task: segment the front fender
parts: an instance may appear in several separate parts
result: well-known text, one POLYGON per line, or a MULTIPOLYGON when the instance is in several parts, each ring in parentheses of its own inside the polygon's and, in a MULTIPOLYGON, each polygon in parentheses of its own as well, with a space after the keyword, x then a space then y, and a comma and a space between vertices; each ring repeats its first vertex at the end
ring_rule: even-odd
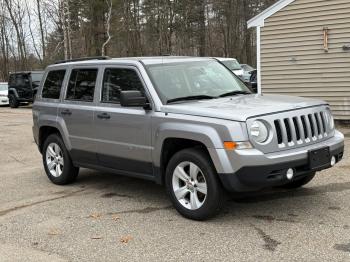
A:
POLYGON ((230 162, 226 154, 222 154, 223 146, 223 142, 219 134, 216 129, 210 126, 190 123, 165 123, 160 125, 155 132, 155 137, 153 155, 153 160, 155 167, 160 167, 161 163, 160 164, 161 159, 162 149, 164 142, 167 138, 187 139, 199 142, 205 145, 209 152, 211 158, 218 173, 222 173, 230 162))
POLYGON ((18 100, 19 97, 17 91, 15 88, 9 88, 8 91, 8 95, 9 95, 13 94, 18 100))

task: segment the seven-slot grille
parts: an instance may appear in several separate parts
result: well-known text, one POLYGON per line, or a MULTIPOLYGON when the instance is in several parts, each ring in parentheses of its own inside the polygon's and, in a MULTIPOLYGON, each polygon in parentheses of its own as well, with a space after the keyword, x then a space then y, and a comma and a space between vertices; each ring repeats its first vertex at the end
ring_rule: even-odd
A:
POLYGON ((307 114, 291 117, 274 120, 274 125, 276 132, 277 137, 277 141, 279 148, 289 147, 306 143, 308 143, 323 139, 328 136, 328 120, 326 111, 320 111, 318 112, 314 112, 307 114))

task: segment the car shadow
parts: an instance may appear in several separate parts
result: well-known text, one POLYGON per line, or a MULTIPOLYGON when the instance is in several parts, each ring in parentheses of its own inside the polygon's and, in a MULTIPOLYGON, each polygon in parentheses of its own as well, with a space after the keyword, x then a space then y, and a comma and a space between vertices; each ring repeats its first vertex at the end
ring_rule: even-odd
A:
MULTIPOLYGON (((311 186, 312 184, 307 187, 293 190, 289 190, 278 188, 267 189, 259 192, 239 193, 229 193, 222 213, 210 222, 219 223, 225 220, 235 221, 250 218, 256 220, 261 220, 270 222, 275 221, 279 221, 291 223, 297 223, 304 219, 315 219, 317 223, 322 223, 322 218, 319 217, 320 212, 325 212, 331 210, 337 210, 341 207, 336 207, 327 193, 340 192, 350 190, 350 182, 311 186)), ((163 186, 145 180, 85 169, 82 169, 76 184, 83 188, 92 192, 102 198, 111 198, 117 201, 133 201, 142 202, 146 207, 143 211, 151 212, 163 209, 173 209, 163 186)), ((132 211, 121 211, 127 213, 132 211)), ((114 210, 118 213, 120 211, 114 210)))

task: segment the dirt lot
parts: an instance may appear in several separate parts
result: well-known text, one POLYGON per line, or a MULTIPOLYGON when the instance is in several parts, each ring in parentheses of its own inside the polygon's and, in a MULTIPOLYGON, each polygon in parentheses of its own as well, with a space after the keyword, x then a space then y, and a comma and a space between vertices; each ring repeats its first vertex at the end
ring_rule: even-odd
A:
MULTIPOLYGON (((0 113, 0 261, 184 261, 207 261, 211 260, 234 261, 350 261, 350 156, 347 150, 344 161, 332 170, 321 172, 314 181, 304 188, 295 191, 273 190, 247 195, 232 196, 225 210, 219 217, 207 222, 195 222, 184 219, 172 208, 163 188, 150 182, 88 170, 81 170, 78 181, 73 185, 62 187, 51 184, 44 173, 40 155, 33 141, 31 130, 32 121, 30 108, 10 109, 2 106, 0 113)), ((346 135, 346 146, 350 147, 350 129, 341 129, 346 135)))

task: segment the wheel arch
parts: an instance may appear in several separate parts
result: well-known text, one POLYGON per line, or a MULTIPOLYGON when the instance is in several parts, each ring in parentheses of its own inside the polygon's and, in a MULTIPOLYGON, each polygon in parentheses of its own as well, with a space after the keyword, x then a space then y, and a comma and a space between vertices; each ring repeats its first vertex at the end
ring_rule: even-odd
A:
POLYGON ((52 123, 49 122, 51 121, 44 121, 46 122, 41 124, 38 131, 38 146, 41 153, 42 153, 43 145, 45 142, 46 138, 50 135, 55 133, 59 135, 62 139, 68 151, 72 150, 71 149, 71 145, 66 135, 65 134, 64 129, 59 125, 52 123))
POLYGON ((14 95, 16 98, 17 100, 19 97, 17 91, 15 88, 9 88, 8 91, 8 95, 14 95))
POLYGON ((211 160, 217 172, 220 173, 223 168, 221 161, 217 161, 220 157, 217 152, 216 148, 223 148, 223 144, 219 135, 214 128, 206 126, 196 125, 191 124, 191 125, 182 124, 180 125, 172 125, 164 126, 156 131, 155 137, 156 135, 155 148, 153 154, 153 158, 156 176, 156 181, 160 184, 164 184, 164 179, 165 171, 171 157, 176 153, 183 149, 197 147, 202 149, 206 153, 211 160))

